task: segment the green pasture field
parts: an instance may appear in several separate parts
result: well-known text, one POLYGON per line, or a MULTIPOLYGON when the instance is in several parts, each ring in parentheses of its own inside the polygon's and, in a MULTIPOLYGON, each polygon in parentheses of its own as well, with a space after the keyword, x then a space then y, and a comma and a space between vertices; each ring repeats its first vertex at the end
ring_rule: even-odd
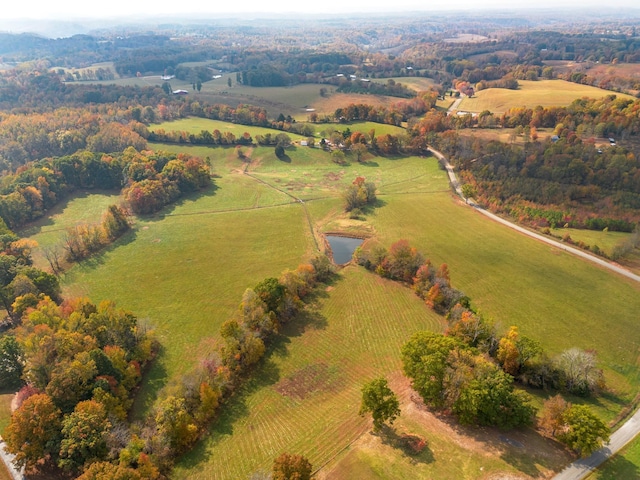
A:
POLYGON ((618 453, 606 462, 592 474, 588 476, 588 480, 605 480, 636 479, 640 478, 640 437, 633 440, 618 453))
POLYGON ((556 237, 561 238, 568 234, 574 242, 581 241, 588 245, 592 246, 596 245, 607 254, 611 254, 615 246, 623 242, 630 234, 622 232, 593 230, 566 228, 551 229, 551 234, 556 237))
MULTIPOLYGON (((225 74, 220 78, 204 82, 201 86, 201 91, 194 90, 192 83, 174 78, 169 81, 172 90, 184 89, 189 92, 185 99, 190 102, 195 101, 206 102, 210 104, 225 104, 235 107, 240 104, 249 104, 262 107, 266 109, 270 118, 275 118, 281 113, 292 116, 300 121, 306 121, 311 112, 306 109, 312 109, 319 114, 329 114, 334 112, 336 108, 346 106, 351 103, 362 103, 374 105, 388 105, 402 100, 395 97, 349 93, 335 93, 336 87, 331 85, 321 84, 301 84, 285 87, 255 87, 245 86, 236 82, 236 72, 225 74), (320 88, 325 88, 328 94, 325 98, 320 95, 320 88), (227 86, 230 78, 233 86, 227 86)), ((160 87, 164 82, 158 74, 148 76, 118 78, 111 80, 81 82, 85 84, 113 84, 123 86, 160 87)), ((415 79, 411 86, 419 89, 423 85, 428 86, 427 79, 415 79)), ((414 77, 407 77, 408 82, 414 77)))
POLYGON ((452 284, 470 296, 475 307, 504 331, 511 325, 518 325, 520 333, 540 341, 550 357, 574 346, 596 351, 611 391, 591 404, 608 420, 612 420, 621 407, 631 402, 640 387, 640 373, 638 369, 640 334, 635 326, 637 322, 637 310, 640 306, 640 285, 612 274, 571 255, 502 227, 469 208, 452 201, 447 193, 434 193, 427 195, 412 194, 382 197, 389 207, 377 210, 371 221, 379 242, 386 246, 399 238, 407 238, 437 265, 446 261, 451 273, 452 284))
MULTIPOLYGON (((63 67, 59 66, 50 67, 50 71, 56 72, 61 69, 67 72, 76 73, 74 72, 92 71, 96 70, 100 68, 106 69, 110 69, 113 73, 116 79, 120 78, 119 74, 117 73, 113 62, 101 62, 86 67, 76 68, 63 67)), ((83 83, 88 83, 86 82, 80 82, 83 83)))
MULTIPOLYGON (((290 136, 293 141, 305 140, 307 137, 290 132, 285 132, 276 129, 238 124, 196 117, 190 117, 151 125, 150 130, 155 131, 162 129, 166 131, 183 131, 193 134, 197 134, 204 130, 212 132, 216 129, 223 133, 229 131, 239 138, 246 132, 250 134, 254 140, 256 135, 264 135, 268 133, 274 136, 280 133, 285 133, 290 136)), ((327 137, 335 131, 342 132, 348 128, 353 132, 359 131, 368 135, 370 131, 374 129, 376 136, 385 134, 398 135, 404 134, 405 130, 401 127, 373 122, 359 121, 348 123, 309 123, 315 130, 314 137, 319 138, 323 136, 327 137)))
POLYGON ((410 334, 418 329, 442 330, 442 319, 428 310, 412 292, 398 284, 382 280, 359 268, 348 267, 318 299, 318 308, 285 333, 289 336, 276 346, 268 359, 258 370, 251 381, 230 403, 210 435, 192 452, 184 457, 173 474, 174 478, 213 479, 229 479, 246 478, 253 472, 269 469, 274 458, 283 451, 300 452, 309 457, 312 463, 318 466, 330 459, 369 428, 369 420, 358 416, 361 382, 376 376, 389 374, 400 368, 398 349, 410 334))
POLYGON ((427 90, 431 87, 435 86, 436 84, 433 79, 422 77, 394 77, 390 78, 371 79, 372 82, 387 84, 388 80, 393 80, 397 83, 400 83, 416 91, 422 91, 427 90))
POLYGON ((234 134, 238 138, 242 136, 245 132, 249 133, 255 139, 255 135, 264 135, 268 133, 274 136, 280 133, 285 133, 291 137, 295 142, 307 138, 297 134, 264 127, 244 125, 196 117, 189 117, 171 121, 151 125, 150 130, 155 131, 162 129, 166 131, 184 131, 193 134, 198 134, 204 130, 212 132, 216 129, 223 133, 228 131, 234 134))
MULTIPOLYGON (((573 100, 584 97, 599 98, 612 94, 613 92, 585 85, 576 84, 562 80, 547 80, 533 81, 519 80, 520 88, 516 90, 497 88, 486 89, 478 92, 471 98, 465 97, 458 107, 458 111, 479 112, 486 110, 496 113, 502 113, 513 107, 527 107, 532 108, 539 105, 544 107, 569 105, 573 100)), ((615 93, 618 97, 633 99, 633 97, 625 94, 615 93)))
MULTIPOLYGON (((237 157, 233 148, 172 145, 160 148, 208 156, 217 177, 215 188, 187 198, 155 215, 137 219, 133 230, 101 254, 70 269, 63 279, 65 296, 88 296, 95 302, 110 298, 155 328, 163 349, 145 380, 135 413, 138 418, 151 407, 159 389, 170 379, 186 371, 214 349, 219 326, 236 310, 244 290, 269 276, 276 276, 308 259, 316 249, 308 221, 316 231, 365 229, 371 237, 365 245, 388 245, 404 237, 437 264, 448 262, 453 285, 468 294, 477 308, 504 329, 517 324, 521 333, 540 340, 551 356, 573 346, 596 350, 611 392, 590 402, 603 417, 611 421, 640 389, 637 361, 640 335, 635 325, 640 304, 640 286, 490 221, 451 196, 446 177, 433 158, 368 158, 365 163, 332 164, 329 154, 318 149, 296 147, 287 150, 288 161, 277 160, 272 148, 250 148, 248 165, 237 157), (364 220, 351 220, 341 212, 339 192, 359 174, 379 184, 379 206, 368 211, 364 220), (291 196, 305 199, 305 208, 291 196)), ((360 385, 377 375, 400 376, 399 347, 419 329, 442 330, 444 321, 426 308, 409 289, 377 277, 357 267, 348 267, 316 298, 315 307, 287 332, 243 389, 226 404, 211 433, 180 462, 173 478, 246 478, 255 471, 268 469, 274 457, 283 451, 306 454, 317 468, 332 459, 331 468, 346 468, 340 459, 348 457, 353 478, 373 461, 361 456, 357 463, 345 448, 369 429, 368 421, 357 416, 360 385), (303 394, 282 395, 289 390, 303 394)), ((431 445, 434 460, 423 464, 417 478, 457 478, 463 456, 470 466, 463 478, 482 477, 476 467, 486 463, 452 443, 444 456, 431 445)), ((491 471, 533 472, 523 459, 512 455, 486 464, 491 471)), ((403 427, 428 432, 410 418, 403 427)), ((406 467, 399 467, 399 479, 406 467)))
POLYGON ((121 203, 121 198, 119 193, 107 191, 87 191, 78 192, 72 197, 55 206, 50 212, 49 216, 40 219, 19 230, 19 236, 33 238, 38 244, 39 248, 34 249, 32 256, 35 264, 41 268, 47 269, 49 266, 42 252, 42 247, 51 247, 60 243, 67 229, 72 228, 79 224, 96 224, 101 222, 102 216, 106 211, 109 205, 121 203))
POLYGON ((356 121, 357 122, 343 123, 324 123, 312 124, 320 135, 324 131, 330 132, 335 131, 339 131, 341 132, 348 128, 353 132, 358 131, 368 135, 371 130, 374 130, 376 136, 385 134, 398 135, 405 134, 406 132, 404 128, 393 125, 383 124, 374 122, 356 121))

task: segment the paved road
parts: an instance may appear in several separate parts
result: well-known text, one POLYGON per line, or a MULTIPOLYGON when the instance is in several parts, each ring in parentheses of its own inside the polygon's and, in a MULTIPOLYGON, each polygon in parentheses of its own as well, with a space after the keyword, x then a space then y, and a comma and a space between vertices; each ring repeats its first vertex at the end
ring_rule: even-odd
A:
POLYGON ((581 249, 570 246, 541 234, 529 230, 506 220, 482 208, 476 204, 465 199, 462 193, 459 182, 452 166, 443 154, 429 147, 429 149, 434 155, 444 163, 447 172, 451 183, 455 189, 457 194, 466 201, 480 213, 502 224, 519 232, 568 252, 599 265, 635 281, 640 282, 640 276, 618 265, 609 262, 599 257, 592 255, 581 249))
POLYGON ((13 480, 23 480, 24 478, 23 471, 19 471, 14 467, 12 462, 14 455, 7 453, 4 448, 5 444, 0 436, 0 458, 4 463, 6 465, 7 469, 13 480))
MULTIPOLYGON (((555 476, 553 480, 582 480, 594 470, 628 443, 640 434, 640 409, 616 431, 612 434, 609 442, 606 446, 595 452, 589 457, 572 463, 559 474, 555 476)), ((561 249, 599 265, 640 283, 640 276, 633 273, 617 265, 613 264, 579 249, 567 245, 521 227, 483 209, 463 196, 459 182, 452 166, 440 151, 428 148, 444 164, 451 183, 457 194, 478 212, 512 229, 561 249)))
POLYGON ((615 432, 611 436, 609 443, 606 446, 595 452, 589 458, 581 459, 571 464, 560 473, 553 478, 553 480, 580 480, 586 477, 594 470, 628 443, 640 432, 640 409, 632 417, 615 432))
POLYGON ((457 110, 463 98, 461 95, 459 98, 457 98, 449 108, 447 112, 447 115, 451 115, 453 112, 457 110))

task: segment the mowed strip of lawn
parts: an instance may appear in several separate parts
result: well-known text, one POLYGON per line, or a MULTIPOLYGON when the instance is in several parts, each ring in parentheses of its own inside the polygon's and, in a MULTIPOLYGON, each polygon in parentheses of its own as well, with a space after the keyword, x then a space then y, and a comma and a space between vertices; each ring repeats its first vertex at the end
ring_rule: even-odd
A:
POLYGON ((347 267, 327 290, 320 292, 317 299, 318 309, 287 327, 284 332, 286 336, 276 346, 245 387, 224 406, 221 418, 214 423, 211 434, 180 461, 172 476, 176 478, 209 479, 229 479, 248 478, 253 472, 269 470, 275 457, 285 451, 305 454, 316 467, 322 465, 370 428, 369 420, 358 416, 361 386, 366 381, 381 375, 388 375, 400 369, 400 347, 416 331, 425 329, 439 331, 443 328, 443 319, 432 312, 408 289, 397 283, 384 280, 358 267, 347 267))
POLYGON ((605 96, 614 94, 619 98, 628 98, 634 100, 632 96, 601 89, 596 87, 578 84, 561 80, 543 80, 535 81, 519 80, 520 88, 516 90, 500 88, 491 88, 477 92, 472 98, 464 97, 458 108, 459 111, 480 112, 486 110, 496 113, 502 113, 513 107, 525 107, 532 108, 539 105, 544 107, 559 106, 567 106, 576 99, 584 97, 595 98, 601 98, 605 96))
POLYGON ((613 231, 591 230, 568 228, 551 229, 551 234, 556 237, 562 238, 568 234, 574 242, 581 241, 592 247, 596 245, 609 256, 613 251, 615 246, 620 244, 626 240, 630 235, 629 233, 613 231))
POLYGON ((611 420, 624 404, 629 403, 640 389, 638 362, 640 331, 636 328, 640 306, 640 285, 555 248, 529 238, 489 220, 452 198, 447 192, 428 195, 400 195, 384 197, 388 205, 377 210, 371 219, 379 241, 387 246, 400 238, 406 238, 437 265, 443 262, 448 264, 453 285, 467 294, 480 312, 497 323, 504 332, 510 325, 518 325, 520 333, 540 341, 547 353, 552 356, 574 346, 597 352, 599 363, 604 368, 607 381, 614 394, 598 398, 593 404, 607 420, 611 420))

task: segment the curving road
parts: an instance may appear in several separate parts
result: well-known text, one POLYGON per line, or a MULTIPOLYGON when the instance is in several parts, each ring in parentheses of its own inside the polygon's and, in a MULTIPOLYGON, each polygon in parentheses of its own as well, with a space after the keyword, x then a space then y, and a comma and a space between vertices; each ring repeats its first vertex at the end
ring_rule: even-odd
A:
POLYGON ((470 201, 463 196, 459 182, 452 166, 441 152, 428 148, 433 154, 444 163, 447 172, 451 183, 458 195, 477 211, 482 214, 506 226, 526 235, 551 245, 599 265, 635 281, 640 283, 640 276, 618 265, 609 262, 599 257, 592 255, 581 249, 570 246, 558 241, 532 231, 515 224, 488 211, 476 204, 470 201))
MULTIPOLYGON (((590 457, 578 460, 566 467, 562 472, 555 476, 552 480, 582 480, 608 459, 615 454, 640 433, 640 409, 620 427, 617 431, 612 434, 610 440, 604 447, 593 453, 590 457)), ((583 251, 521 227, 485 210, 462 195, 461 187, 453 168, 446 157, 439 151, 429 148, 432 153, 444 164, 451 183, 458 195, 473 208, 480 213, 502 224, 519 232, 592 262, 635 281, 640 282, 640 276, 623 268, 583 251)))
POLYGON ((611 436, 610 440, 606 446, 593 453, 590 457, 578 460, 574 462, 553 478, 553 480, 581 480, 587 476, 608 459, 621 449, 634 438, 640 431, 640 409, 616 431, 611 436))

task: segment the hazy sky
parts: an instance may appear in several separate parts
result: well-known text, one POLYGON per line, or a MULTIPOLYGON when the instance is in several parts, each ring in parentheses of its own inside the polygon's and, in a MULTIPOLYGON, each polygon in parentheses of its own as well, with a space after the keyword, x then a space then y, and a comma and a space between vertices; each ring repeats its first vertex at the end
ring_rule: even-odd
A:
POLYGON ((423 10, 498 8, 529 8, 533 6, 547 8, 552 7, 563 7, 598 6, 608 10, 628 7, 637 8, 637 0, 608 0, 605 4, 598 0, 538 0, 532 5, 531 0, 352 0, 246 0, 240 1, 226 0, 194 0, 190 1, 143 0, 5 0, 0 10, 0 15, 3 19, 24 18, 42 19, 47 18, 56 19, 122 17, 133 15, 182 15, 194 13, 207 14, 242 12, 260 12, 275 13, 280 12, 337 14, 341 12, 377 12, 393 10, 397 12, 423 10))

